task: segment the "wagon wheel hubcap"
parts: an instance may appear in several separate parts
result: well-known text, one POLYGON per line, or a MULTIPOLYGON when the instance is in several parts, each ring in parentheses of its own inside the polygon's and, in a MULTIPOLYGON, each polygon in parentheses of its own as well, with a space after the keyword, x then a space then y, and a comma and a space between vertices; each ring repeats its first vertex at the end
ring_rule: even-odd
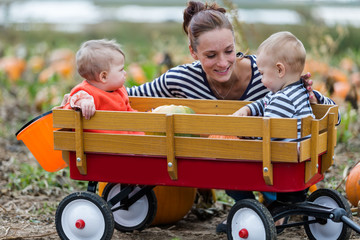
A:
POLYGON ((96 205, 89 201, 82 199, 71 201, 66 207, 65 207, 61 218, 63 229, 66 235, 71 239, 100 239, 105 231, 105 223, 104 218, 100 210, 96 205))
POLYGON ((236 239, 265 239, 266 234, 264 225, 259 215, 253 210, 249 208, 242 208, 237 211, 234 215, 232 222, 232 236, 236 236, 236 235, 240 238, 233 238, 236 239))

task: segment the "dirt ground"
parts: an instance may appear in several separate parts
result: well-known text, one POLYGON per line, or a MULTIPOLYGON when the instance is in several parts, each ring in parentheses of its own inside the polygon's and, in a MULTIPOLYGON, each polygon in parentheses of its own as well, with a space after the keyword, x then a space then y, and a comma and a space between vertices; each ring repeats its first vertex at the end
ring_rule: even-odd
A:
MULTIPOLYGON (((21 142, 16 141, 15 137, 6 137, 0 139, 0 240, 21 239, 59 239, 55 227, 54 221, 56 208, 59 202, 70 193, 58 188, 51 189, 34 187, 30 185, 24 189, 20 190, 10 190, 8 186, 10 175, 19 172, 19 167, 21 162, 26 162, 36 166, 37 162, 21 142)), ((228 206, 217 203, 213 206, 215 214, 208 216, 206 220, 200 220, 192 211, 181 220, 174 224, 162 226, 152 226, 140 232, 124 233, 114 230, 113 239, 130 240, 197 240, 201 239, 212 240, 217 240, 226 239, 226 234, 216 234, 215 229, 216 225, 226 218, 229 210, 228 206)), ((360 142, 359 137, 345 145, 339 144, 336 149, 335 163, 325 175, 325 180, 318 184, 320 187, 337 188, 344 196, 343 170, 349 168, 355 162, 360 160, 360 142)), ((307 239, 304 229, 301 227, 287 228, 282 234, 278 235, 278 239, 290 239, 294 240, 307 239)), ((353 233, 350 239, 360 239, 360 234, 353 233)), ((354 216, 355 221, 360 224, 359 218, 354 216)))

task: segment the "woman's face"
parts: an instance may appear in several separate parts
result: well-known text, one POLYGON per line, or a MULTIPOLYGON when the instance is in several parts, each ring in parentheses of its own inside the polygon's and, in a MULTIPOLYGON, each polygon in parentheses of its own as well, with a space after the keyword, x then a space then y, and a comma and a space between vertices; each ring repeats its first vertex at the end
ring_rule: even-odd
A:
POLYGON ((197 51, 195 52, 190 46, 190 52, 194 59, 200 61, 209 81, 216 81, 221 83, 226 82, 229 80, 233 70, 236 59, 235 45, 234 38, 232 31, 228 29, 215 29, 211 31, 203 33, 198 39, 197 51))

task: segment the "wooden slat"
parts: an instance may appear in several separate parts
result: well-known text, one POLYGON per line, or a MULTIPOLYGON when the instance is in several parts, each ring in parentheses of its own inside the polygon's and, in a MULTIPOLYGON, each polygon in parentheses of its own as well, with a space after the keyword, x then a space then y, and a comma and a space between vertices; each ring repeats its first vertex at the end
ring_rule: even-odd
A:
POLYGON ((309 181, 318 171, 318 152, 319 126, 319 120, 312 120, 311 137, 311 147, 310 152, 311 160, 305 163, 305 183, 309 181))
MULTIPOLYGON (((338 106, 335 105, 320 105, 317 112, 316 119, 319 119, 319 130, 320 132, 325 130, 328 129, 328 118, 330 113, 331 113, 335 115, 336 122, 337 121, 338 113, 338 106), (327 108, 323 107, 327 106, 327 108)), ((312 118, 311 117, 307 117, 302 119, 302 123, 301 134, 302 137, 308 136, 311 132, 311 122, 312 118)), ((336 123, 335 121, 333 127, 336 123)))
POLYGON ((75 115, 75 111, 68 110, 54 109, 53 112, 53 127, 56 128, 75 128, 75 120, 74 122, 75 115))
MULTIPOLYGON (((262 143, 258 140, 230 140, 184 137, 174 137, 175 141, 176 157, 214 158, 225 159, 262 161, 262 143)), ((84 148, 85 152, 98 152, 118 154, 135 154, 167 156, 166 145, 166 136, 155 136, 151 135, 147 136, 137 135, 108 134, 98 133, 92 133, 84 132, 84 148)), ((285 142, 271 142, 271 150, 272 162, 297 162, 297 143, 285 142)), ((55 131, 54 146, 56 150, 75 151, 75 132, 55 131)))
POLYGON ((163 98, 141 97, 129 97, 130 103, 133 109, 144 112, 148 111, 162 105, 172 105, 170 104, 178 105, 182 105, 187 106, 193 109, 196 113, 207 114, 215 114, 228 115, 232 114, 243 106, 249 103, 249 101, 245 101, 225 100, 222 101, 218 100, 205 100, 191 99, 169 98, 163 98))
MULTIPOLYGON (((208 139, 193 138, 175 137, 175 142, 176 156, 187 157, 209 158, 228 159, 249 160, 262 161, 262 142, 258 140, 252 140, 208 139)), ((271 152, 272 162, 297 162, 297 144, 288 142, 287 143, 281 142, 271 142, 271 152)))
MULTIPOLYGON (((262 126, 263 117, 244 117, 226 116, 204 115, 175 114, 175 133, 200 134, 232 135, 246 137, 262 137, 263 133, 262 126)), ((272 118, 270 121, 271 131, 271 138, 297 138, 297 119, 272 118)))
POLYGON ((76 111, 75 114, 75 139, 76 159, 76 165, 80 173, 80 174, 85 175, 87 174, 87 167, 86 156, 84 152, 84 142, 83 133, 82 116, 81 112, 76 111))
MULTIPOLYGON (((300 144, 299 161, 302 162, 310 159, 311 157, 311 153, 310 155, 311 149, 311 139, 309 138, 310 139, 303 140, 300 144)), ((328 137, 327 132, 323 132, 325 133, 321 133, 318 138, 318 154, 321 154, 327 151, 327 141, 328 137)))
POLYGON ((84 129, 95 129, 118 130, 134 131, 151 132, 166 132, 166 125, 165 114, 151 113, 127 112, 101 111, 97 111, 90 121, 84 121, 84 129))
MULTIPOLYGON (((165 120, 165 114, 151 113, 127 112, 105 111, 96 111, 96 114, 89 120, 83 119, 83 129, 108 130, 121 130, 132 131, 155 132, 165 132, 166 127, 165 120)), ((75 128, 75 121, 69 121, 75 113, 75 111, 69 110, 54 110, 54 117, 54 127, 65 128, 75 128)))
POLYGON ((262 161, 263 165, 263 176, 266 184, 269 185, 273 185, 273 167, 271 163, 271 159, 270 140, 270 130, 271 132, 270 125, 270 118, 263 118, 263 126, 262 153, 263 157, 262 161))
MULTIPOLYGON (((122 154, 134 154, 155 155, 159 155, 166 156, 166 136, 152 136, 134 135, 112 134, 93 133, 85 132, 84 135, 84 148, 85 152, 92 152, 122 154)), ((75 132, 56 131, 54 134, 54 147, 56 150, 75 151, 75 132)))
POLYGON ((334 152, 334 148, 336 143, 336 139, 335 122, 336 121, 334 113, 330 113, 328 119, 328 123, 327 142, 327 152, 322 157, 321 173, 324 173, 333 163, 334 152))
POLYGON ((332 105, 316 104, 312 104, 311 106, 313 110, 313 114, 315 115, 316 119, 320 119, 324 117, 331 108, 332 110, 336 114, 336 118, 337 120, 338 110, 338 106, 336 105, 332 105))
POLYGON ((175 146, 174 139, 174 117, 172 114, 168 114, 167 116, 166 114, 166 141, 167 161, 167 167, 168 173, 171 179, 173 180, 177 180, 178 178, 177 165, 177 161, 175 157, 175 149, 174 144, 175 146))
MULTIPOLYGON (((175 133, 198 134, 208 134, 235 135, 249 137, 262 137, 262 117, 242 117, 213 115, 183 114, 174 114, 175 118, 175 128, 174 129, 175 133)), ((90 121, 83 119, 83 129, 108 130, 121 130, 132 131, 155 132, 161 132, 165 133, 166 129, 165 118, 166 114, 155 113, 122 112, 104 111, 97 111, 90 121)), ((296 126, 296 119, 291 119, 273 118, 271 120, 272 138, 297 138, 296 126)), ((70 118, 75 112, 71 110, 55 110, 57 117, 54 122, 54 127, 70 128, 74 128, 74 122, 70 123, 67 118, 70 118)))
POLYGON ((69 161, 70 158, 70 154, 69 156, 70 152, 68 151, 62 151, 62 158, 69 167, 70 163, 70 159, 69 161))

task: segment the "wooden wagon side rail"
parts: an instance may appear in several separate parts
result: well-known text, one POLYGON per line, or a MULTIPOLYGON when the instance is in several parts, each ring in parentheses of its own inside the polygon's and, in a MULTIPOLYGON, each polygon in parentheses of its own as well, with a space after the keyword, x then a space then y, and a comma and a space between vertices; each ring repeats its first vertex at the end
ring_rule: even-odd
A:
MULTIPOLYGON (((147 109, 158 107, 156 105, 173 104, 190 106, 196 110, 212 114, 167 114, 140 112, 123 112, 97 111, 94 117, 89 120, 83 119, 79 113, 72 110, 53 110, 54 127, 62 129, 54 132, 54 143, 55 149, 65 151, 76 151, 77 165, 80 173, 86 175, 86 153, 129 154, 163 156, 167 157, 167 168, 171 179, 177 180, 177 158, 182 157, 231 160, 262 161, 264 181, 269 185, 273 185, 272 163, 277 162, 295 163, 311 159, 307 168, 306 182, 317 172, 317 156, 325 152, 328 160, 332 158, 336 132, 335 123, 337 115, 337 107, 317 105, 313 108, 315 113, 323 119, 303 119, 303 135, 311 133, 312 138, 301 141, 298 156, 298 143, 292 142, 271 141, 271 138, 297 138, 297 119, 264 118, 258 117, 242 117, 226 116, 240 107, 245 103, 237 101, 219 101, 179 99, 152 99, 146 104, 149 98, 136 98, 132 104, 138 107, 147 105, 147 109), (222 139, 211 139, 204 137, 185 137, 178 134, 194 134, 202 136, 212 134, 251 137, 256 139, 242 139, 238 140, 222 139), (123 131, 139 131, 153 134, 147 135, 105 133, 100 130, 123 131)), ((326 165, 322 164, 322 171, 330 166, 332 162, 327 160, 326 165)))

